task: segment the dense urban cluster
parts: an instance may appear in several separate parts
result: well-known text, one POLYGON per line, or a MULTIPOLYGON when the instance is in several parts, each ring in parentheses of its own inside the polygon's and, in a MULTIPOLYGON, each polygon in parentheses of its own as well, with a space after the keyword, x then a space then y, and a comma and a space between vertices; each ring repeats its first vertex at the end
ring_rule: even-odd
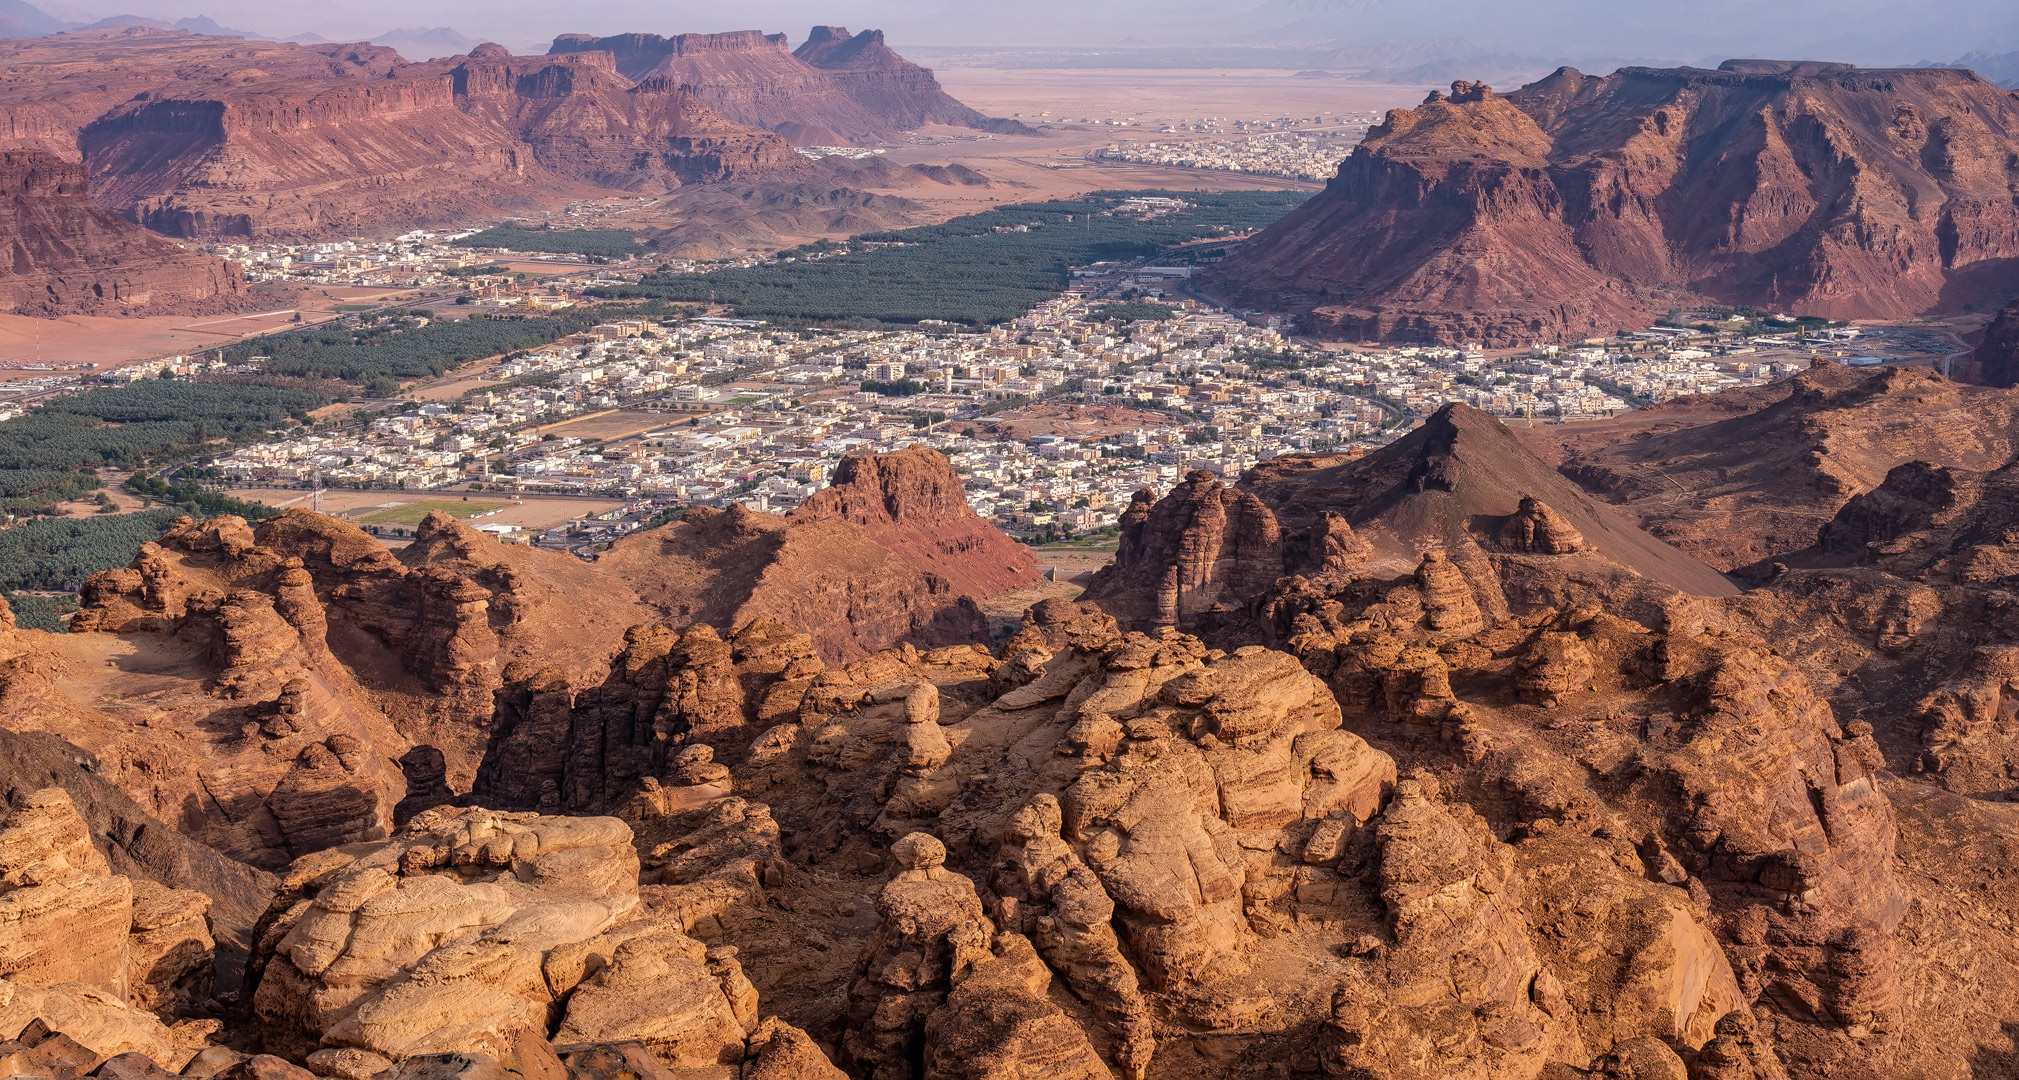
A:
POLYGON ((1205 169, 1313 180, 1327 180, 1337 172, 1339 162, 1365 135, 1364 127, 1316 132, 1277 132, 1238 138, 1182 141, 1116 142, 1095 152, 1099 160, 1205 169))
POLYGON ((1072 291, 1016 320, 977 334, 943 329, 787 330, 754 321, 716 318, 618 321, 497 362, 478 377, 486 384, 458 399, 409 403, 342 429, 314 429, 237 450, 214 463, 215 476, 233 483, 610 495, 631 501, 598 535, 641 524, 668 507, 741 502, 759 510, 788 511, 819 489, 843 455, 921 443, 946 453, 967 481, 973 507, 1015 533, 1088 532, 1109 527, 1139 488, 1161 489, 1198 467, 1231 474, 1282 453, 1378 446, 1446 402, 1461 401, 1504 416, 1573 419, 1609 415, 1638 402, 1764 382, 1805 367, 1809 352, 1775 338, 1773 356, 1729 334, 1667 329, 1567 348, 1537 346, 1522 355, 1489 357, 1477 349, 1414 347, 1367 350, 1294 344, 1277 331, 1185 300, 1160 305, 1185 268, 1107 265, 1078 268, 1072 291))
MULTIPOLYGON (((249 283, 282 282, 297 285, 396 288, 452 288, 475 299, 524 304, 527 297, 540 295, 550 283, 539 280, 549 274, 588 273, 579 245, 568 243, 571 238, 600 235, 607 230, 586 230, 574 221, 567 228, 514 230, 512 246, 470 245, 469 240, 482 237, 485 231, 473 229, 449 232, 413 231, 390 240, 351 239, 313 243, 225 243, 208 246, 210 252, 240 264, 249 283), (514 270, 502 263, 523 264, 514 270), (541 236, 553 238, 543 245, 541 236)), ((690 272, 698 268, 691 260, 658 258, 652 261, 663 272, 690 272)))
POLYGON ((389 240, 354 239, 308 243, 222 243, 209 246, 206 250, 240 264, 250 282, 287 282, 318 285, 420 287, 451 282, 454 272, 487 261, 471 249, 453 246, 453 241, 477 231, 438 233, 418 229, 389 240))

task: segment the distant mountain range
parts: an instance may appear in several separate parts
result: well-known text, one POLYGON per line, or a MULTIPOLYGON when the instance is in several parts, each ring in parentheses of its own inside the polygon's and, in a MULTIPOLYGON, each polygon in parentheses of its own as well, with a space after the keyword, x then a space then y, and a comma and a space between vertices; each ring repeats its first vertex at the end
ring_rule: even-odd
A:
MULTIPOLYGON (((165 30, 179 30, 202 36, 233 36, 256 40, 283 40, 306 44, 324 43, 332 40, 312 31, 278 39, 252 31, 225 26, 205 14, 171 20, 134 15, 115 15, 87 22, 60 19, 23 0, 0 0, 0 38, 34 38, 74 30, 112 29, 137 26, 165 30)), ((465 54, 482 42, 449 26, 425 28, 394 28, 367 39, 372 43, 393 48, 411 62, 465 54)))
POLYGON ((370 39, 371 43, 393 48, 408 60, 417 62, 437 58, 467 54, 481 42, 450 27, 406 28, 389 30, 370 39))
POLYGON ((1976 50, 1949 64, 1925 63, 1917 66, 1967 68, 2006 88, 2019 89, 2019 51, 1995 53, 1984 50, 1976 50))

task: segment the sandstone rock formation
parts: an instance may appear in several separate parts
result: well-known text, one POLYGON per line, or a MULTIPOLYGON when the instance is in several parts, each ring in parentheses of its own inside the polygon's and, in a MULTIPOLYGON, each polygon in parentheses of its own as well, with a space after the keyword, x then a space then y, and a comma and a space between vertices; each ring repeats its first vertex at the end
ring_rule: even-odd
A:
POLYGON ((1097 575, 1086 595, 1131 626, 1170 626, 1209 633, 1223 624, 1239 632, 1256 618, 1264 599, 1285 575, 1302 576, 1328 588, 1374 573, 1416 569, 1434 547, 1436 554, 1421 576, 1433 606, 1459 605, 1436 619, 1460 619, 1467 604, 1501 612, 1509 601, 1494 565, 1513 555, 1549 556, 1588 574, 1636 575, 1704 595, 1729 594, 1733 587, 1708 567, 1629 524, 1530 454, 1500 422, 1473 408, 1455 405, 1442 409, 1409 435, 1366 456, 1296 456, 1258 465, 1230 489, 1210 472, 1195 472, 1162 500, 1142 491, 1121 520, 1122 539, 1115 562, 1097 575))
MULTIPOLYGON (((207 977, 221 994, 237 992, 256 921, 266 909, 274 879, 183 835, 145 810, 105 776, 103 764, 78 747, 46 732, 0 729, 0 788, 13 803, 51 787, 63 789, 113 873, 130 880, 148 915, 136 915, 135 927, 150 923, 153 946, 140 949, 158 960, 186 956, 185 943, 194 939, 194 911, 198 906, 218 949, 213 972, 188 969, 175 962, 149 965, 130 983, 136 999, 173 1001, 178 1009, 200 993, 207 977)), ((19 702, 0 705, 12 719, 19 702)))
POLYGON ((1656 288, 1830 317, 1900 317, 1956 307, 1969 296, 2000 301, 2010 297, 2015 215, 2006 193, 2010 136, 2019 118, 2010 94, 1969 71, 1917 69, 1860 70, 1844 64, 1731 60, 1716 70, 1635 68, 1597 78, 1566 68, 1504 97, 1481 84, 1459 82, 1413 109, 1393 110, 1343 164, 1325 192, 1255 238, 1208 275, 1206 287, 1242 304, 1303 313, 1313 332, 1349 339, 1512 345, 1577 339, 1645 325, 1675 301, 1654 298, 1656 288), (1858 175, 1857 193, 1836 181, 1841 169, 1858 175))
POLYGON ((309 236, 405 224, 447 223, 589 187, 663 192, 687 183, 753 178, 805 165, 783 140, 715 116, 683 86, 661 82, 633 84, 593 56, 560 59, 516 58, 492 45, 463 58, 395 67, 379 79, 267 84, 233 75, 212 83, 182 79, 101 115, 78 138, 99 197, 159 231, 188 236, 309 236), (360 140, 368 138, 374 167, 359 174, 360 140))
POLYGON ((424 812, 388 842, 325 852, 295 863, 264 926, 252 1009, 263 1045, 327 1076, 362 1078, 398 1068, 401 1075, 432 1075, 452 1065, 457 1076, 490 1062, 519 1075, 565 1075, 559 1056, 576 1072, 619 1075, 754 1064, 783 1076, 832 1076, 832 1067, 800 1031, 775 1021, 758 1025, 758 995, 739 965, 735 946, 707 946, 687 933, 704 913, 666 914, 642 895, 631 828, 613 818, 569 818, 445 808, 424 812))
POLYGON ((153 235, 91 202, 84 168, 36 149, 0 150, 0 230, 13 239, 13 255, 6 273, 0 275, 0 311, 34 315, 146 313, 175 314, 228 309, 241 299, 243 277, 231 264, 153 235))
POLYGON ((1975 470, 1995 470, 2019 450, 2012 436, 2019 395, 1951 382, 1926 368, 1884 367, 1866 370, 1820 360, 1800 376, 1770 386, 1674 400, 1601 422, 1524 429, 1515 435, 1558 470, 1653 534, 1725 572, 1761 574, 1777 559, 1815 543, 1818 528, 1854 496, 1878 487, 1892 468, 1913 460, 1975 470))
POLYGON ((940 86, 931 71, 902 58, 885 44, 882 30, 868 30, 852 35, 842 26, 815 26, 793 56, 827 74, 844 92, 897 130, 908 131, 930 124, 942 124, 1004 134, 1029 134, 1031 130, 1016 120, 983 115, 951 98, 940 86))
POLYGON ((1974 352, 1955 374, 1985 385, 2000 387, 2019 386, 2019 298, 2002 306, 1983 332, 1983 337, 1974 352))
POLYGON ((676 86, 690 86, 709 107, 734 121, 777 132, 799 145, 872 144, 891 140, 931 122, 995 131, 1023 130, 1017 122, 984 117, 947 96, 929 71, 903 59, 885 45, 880 30, 850 36, 844 29, 821 26, 796 52, 788 51, 785 35, 746 31, 716 34, 627 34, 601 38, 569 33, 555 38, 549 56, 607 53, 624 76, 639 83, 657 80, 676 86))
MULTIPOLYGON (((822 649, 820 627, 765 613, 726 622, 653 608, 609 584, 609 566, 504 549, 443 517, 398 555, 314 514, 181 524, 127 569, 96 578, 70 636, 0 627, 0 774, 12 812, 0 825, 0 1067, 22 1074, 301 1080, 691 1077, 1225 1077, 1757 1080, 2003 1075, 2019 1002, 2011 879, 2019 635, 2010 604, 2019 467, 1955 460, 1997 446, 2000 391, 1821 368, 1805 383, 1650 411, 1641 424, 1554 432, 1536 443, 1570 474, 1614 440, 1744 447, 1837 471, 1891 401, 1893 431, 1962 434, 1826 502, 1810 539, 1741 591, 1576 488, 1487 417, 1451 408, 1384 452, 1274 459, 1231 487, 1199 474, 1131 509, 1123 553, 1093 602, 1044 601, 1004 643, 822 649), (195 835, 282 868, 260 876, 148 816, 127 791, 195 835), (233 919, 253 951, 242 980, 228 970, 233 919)), ((860 462, 801 518, 758 520, 699 564, 725 575, 740 553, 835 536, 988 588, 993 566, 958 543, 957 489, 907 455, 860 462)), ((1770 475, 1731 476, 1751 506, 1773 499, 1770 475)), ((1675 454, 1676 476, 1715 477, 1721 459, 1675 454)), ((1658 529, 1674 503, 1622 507, 1658 529)))
POLYGON ((117 876, 93 845, 85 823, 62 788, 47 788, 23 796, 0 824, 0 1038, 23 1044, 24 1071, 57 1066, 54 1053, 75 1055, 59 1063, 80 1074, 119 1054, 137 1054, 160 1069, 178 1070, 202 1044, 202 1025, 166 1026, 150 1007, 169 1015, 206 997, 211 940, 202 914, 209 904, 199 895, 117 876), (49 1043, 49 1032, 61 1032, 62 1043, 49 1043))
MULTIPOLYGON (((771 130, 801 107, 863 131, 893 135, 929 122, 993 124, 945 96, 928 73, 891 53, 874 32, 816 49, 819 67, 775 48, 714 50, 705 66, 619 72, 609 48, 561 49, 546 57, 516 57, 492 43, 463 56, 409 64, 390 48, 367 45, 299 45, 128 28, 13 41, 0 48, 0 106, 10 123, 0 143, 84 161, 98 203, 157 231, 188 237, 310 237, 451 224, 608 190, 664 194, 689 184, 809 181, 833 188, 847 172, 810 163, 771 130), (769 122, 725 114, 710 103, 752 105, 778 116, 769 122)), ((212 301, 227 280, 221 264, 159 244, 153 258, 139 258, 144 236, 112 221, 23 207, 24 233, 52 232, 23 274, 21 309, 76 310, 85 291, 96 305, 212 301), (79 247, 104 249, 82 263, 68 251, 79 247)))
POLYGON ((1039 576, 1030 554, 975 515, 965 502, 960 480, 944 457, 922 447, 845 460, 837 467, 832 485, 788 516, 767 515, 736 506, 726 511, 697 510, 663 529, 623 538, 599 558, 598 567, 636 591, 644 602, 678 620, 735 628, 763 616, 812 634, 820 655, 831 662, 851 660, 899 639, 931 646, 976 641, 986 634, 978 602, 996 593, 1033 583, 1039 576))
POLYGON ((14 657, 0 694, 17 730, 48 731, 107 762, 107 775, 151 813, 231 857, 271 869, 326 846, 381 838, 417 813, 469 791, 487 754, 506 772, 503 786, 480 786, 497 807, 540 809, 540 785, 553 780, 557 807, 616 809, 637 777, 660 776, 679 740, 706 741, 773 723, 792 707, 765 698, 772 680, 801 691, 825 666, 905 639, 930 644, 979 641, 987 631, 976 601, 1037 578, 1029 554, 972 515, 944 458, 919 449, 845 462, 835 485, 791 519, 733 511, 629 538, 598 563, 502 544, 442 513, 428 517, 398 557, 351 524, 296 511, 252 527, 231 516, 177 525, 127 567, 91 578, 69 635, 18 632, 0 639, 0 658, 14 657), (735 695, 697 700, 682 671, 743 665, 735 695), (133 649, 166 664, 105 685, 86 674, 133 649), (771 613, 820 629, 813 639, 785 628, 771 613), (562 727, 545 729, 545 701, 560 701, 562 727), (659 614, 687 635, 661 627, 626 632, 659 614), (705 621, 737 627, 737 640, 725 643, 705 621), (569 730, 577 696, 586 718, 569 730))

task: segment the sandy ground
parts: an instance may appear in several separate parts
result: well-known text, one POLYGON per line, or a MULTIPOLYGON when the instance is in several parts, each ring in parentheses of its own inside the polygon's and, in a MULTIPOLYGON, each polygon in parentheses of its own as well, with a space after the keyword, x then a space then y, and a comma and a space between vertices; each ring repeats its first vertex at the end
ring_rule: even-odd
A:
MULTIPOLYGON (((499 385, 499 381, 470 376, 410 388, 402 393, 403 398, 432 401, 454 401, 471 391, 491 386, 499 385)), ((486 368, 491 366, 491 360, 487 358, 478 365, 486 368)))
POLYGON ((1044 600, 1055 598, 1072 600, 1083 591, 1081 586, 1065 582, 1042 581, 1031 586, 994 596, 979 605, 988 621, 991 641, 999 645, 1019 627, 1028 608, 1044 600))
POLYGON ((1050 570, 1060 583, 1067 583, 1083 589, 1093 574, 1113 561, 1117 552, 1113 550, 1086 549, 1060 546, 1034 548, 1033 553, 1041 569, 1050 570))
POLYGON ((238 314, 199 316, 68 316, 52 319, 10 314, 0 315, 0 381, 60 373, 81 373, 92 363, 101 371, 164 356, 198 352, 257 335, 325 321, 340 315, 341 309, 402 301, 415 295, 413 290, 374 288, 312 287, 294 302, 238 314), (39 363, 54 370, 34 370, 21 366, 39 363), (303 317, 300 325, 293 321, 297 312, 303 317))
MULTIPOLYGON (((1278 70, 940 68, 935 73, 949 93, 985 114, 1014 117, 1032 125, 1068 118, 1174 121, 1216 116, 1234 120, 1266 120, 1284 116, 1310 116, 1322 112, 1376 112, 1419 104, 1431 87, 1364 83, 1337 79, 1302 79, 1278 70)), ((1141 135, 1140 129, 1101 128, 1110 138, 1118 131, 1141 135)))
MULTIPOLYGON (((508 524, 535 531, 542 531, 574 518, 623 506, 621 500, 528 496, 512 500, 513 508, 481 518, 478 524, 508 524)), ((323 492, 322 511, 327 514, 357 521, 376 512, 423 500, 461 498, 458 493, 402 493, 381 491, 327 490, 323 492)), ((293 489, 238 489, 230 492, 236 497, 284 508, 309 508, 313 501, 312 493, 293 489)), ((470 496, 472 502, 498 500, 500 495, 478 491, 470 496)))
MULTIPOLYGON (((244 337, 292 326, 294 309, 284 311, 192 318, 184 316, 114 317, 75 315, 52 319, 10 314, 0 316, 0 380, 26 378, 63 372, 76 373, 95 363, 102 371, 161 356, 194 352, 234 342, 244 337), (45 364, 50 369, 34 370, 21 365, 45 364)), ((332 316, 327 312, 306 313, 304 321, 321 321, 332 316)))
POLYGON ((1093 190, 1159 188, 1190 190, 1318 189, 1317 183, 1235 173, 1089 161, 1092 152, 1123 137, 1164 141, 1225 136, 1159 134, 1162 122, 1216 117, 1253 120, 1332 113, 1373 113, 1418 104, 1429 88, 1292 77, 1283 71, 1245 71, 946 68, 935 73, 953 96, 989 115, 1015 116, 1041 129, 1040 135, 981 137, 962 129, 927 129, 914 145, 892 150, 886 156, 897 164, 960 162, 999 182, 991 189, 912 187, 893 192, 949 213, 967 213, 1007 201, 1071 196, 1093 190), (1148 128, 1058 123, 1064 118, 1135 119, 1151 123, 1148 128))
POLYGON ((1093 573, 1113 560, 1115 551, 1059 547, 1036 547, 1032 552, 1041 570, 1047 572, 1047 579, 1023 588, 991 597, 979 606, 988 620, 992 640, 999 644, 1016 630, 1028 608, 1042 601, 1055 598, 1071 600, 1079 596, 1093 573))
POLYGON ((540 428, 542 434, 591 440, 619 439, 662 428, 668 428, 684 423, 691 418, 690 414, 624 409, 607 414, 581 418, 540 428))

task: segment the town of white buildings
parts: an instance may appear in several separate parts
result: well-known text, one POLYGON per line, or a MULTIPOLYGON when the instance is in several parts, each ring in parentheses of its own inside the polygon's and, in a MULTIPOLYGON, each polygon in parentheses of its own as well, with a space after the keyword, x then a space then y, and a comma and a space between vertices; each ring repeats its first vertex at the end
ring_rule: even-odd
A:
POLYGON ((1090 292, 1160 293, 1176 269, 1095 267, 1084 270, 1073 291, 1004 326, 977 333, 944 330, 784 330, 727 319, 614 322, 477 372, 484 385, 455 400, 412 402, 353 423, 313 429, 233 451, 211 464, 207 475, 234 485, 597 494, 626 499, 626 510, 543 539, 584 551, 672 506, 742 503, 767 511, 789 511, 822 487, 843 455, 923 444, 946 453, 966 482, 972 507, 1014 533, 1089 532, 1111 526, 1138 488, 1165 489, 1192 469, 1232 474, 1282 453, 1376 447, 1446 402, 1465 402, 1505 417, 1578 419, 1609 415, 1631 404, 1764 382, 1806 367, 1807 352, 1723 341, 1686 331, 1663 331, 1565 349, 1548 346, 1491 358, 1476 349, 1411 347, 1365 350, 1296 345, 1275 331, 1183 300, 1166 321, 1106 322, 1090 292))

